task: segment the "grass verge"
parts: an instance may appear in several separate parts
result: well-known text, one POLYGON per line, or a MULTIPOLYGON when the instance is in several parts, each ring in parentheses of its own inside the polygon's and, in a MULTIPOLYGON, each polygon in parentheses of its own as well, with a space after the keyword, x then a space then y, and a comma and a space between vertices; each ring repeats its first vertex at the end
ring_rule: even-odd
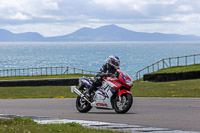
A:
MULTIPOLYGON (((140 80, 138 81, 134 81, 134 85, 132 89, 131 90, 133 94, 134 97, 193 97, 200 98, 200 79, 196 79, 194 80, 173 81, 171 82, 148 82, 140 80)), ((71 93, 70 88, 70 86, 41 86, 39 87, 0 87, 0 99, 9 99, 30 98, 74 98, 78 96, 74 93, 71 93)))
MULTIPOLYGON (((12 119, 0 119, 0 132, 3 133, 78 133, 76 132, 81 133, 114 133, 117 131, 103 130, 91 129, 83 127, 80 125, 76 123, 58 124, 38 124, 31 119, 27 117, 28 118, 24 118, 16 117, 12 119)), ((116 132, 119 133, 121 132, 116 132)))
MULTIPOLYGON (((77 95, 71 92, 70 86, 32 86, 28 87, 0 87, 0 99, 11 99, 28 98, 70 98, 77 97, 77 95)), ((9 77, 1 77, 0 80, 14 80, 31 79, 39 79, 58 78, 68 78, 81 77, 85 76, 87 77, 91 77, 95 75, 79 74, 69 74, 67 75, 53 75, 51 76, 47 75, 41 76, 27 76, 9 77)))
POLYGON ((194 80, 184 80, 180 81, 162 82, 149 82, 140 80, 136 81, 134 81, 134 85, 132 89, 133 96, 136 97, 193 97, 200 98, 200 79, 196 79, 194 80))
POLYGON ((74 93, 71 93, 71 89, 70 86, 37 86, 35 87, 0 87, 0 99, 11 99, 28 98, 71 98, 76 97, 78 96, 74 93))
POLYGON ((200 71, 200 64, 195 64, 197 65, 192 65, 182 66, 172 67, 170 68, 162 69, 156 72, 153 72, 153 74, 160 73, 176 73, 183 72, 196 71, 200 71))
MULTIPOLYGON (((131 90, 133 94, 134 97, 193 97, 200 98, 200 79, 196 79, 194 80, 173 81, 169 82, 148 82, 140 80, 136 81, 134 81, 134 85, 132 89, 131 90)), ((74 98, 78 96, 74 93, 71 93, 70 88, 70 86, 38 86, 36 87, 0 87, 0 99, 9 99, 30 98, 74 98)), ((63 78, 63 76, 72 77, 77 77, 75 76, 81 77, 82 75, 77 74, 79 75, 62 75, 38 77, 33 77, 36 78, 59 78, 59 77, 63 78)), ((15 78, 20 78, 21 80, 21 77, 17 77, 15 78)), ((26 77, 23 78, 27 79, 26 77)), ((12 77, 7 77, 10 78, 12 77)))
POLYGON ((88 77, 92 77, 95 75, 83 74, 68 74, 64 75, 49 75, 35 76, 23 76, 9 77, 0 77, 0 80, 13 80, 28 79, 42 79, 57 78, 70 78, 81 77, 85 76, 88 77))

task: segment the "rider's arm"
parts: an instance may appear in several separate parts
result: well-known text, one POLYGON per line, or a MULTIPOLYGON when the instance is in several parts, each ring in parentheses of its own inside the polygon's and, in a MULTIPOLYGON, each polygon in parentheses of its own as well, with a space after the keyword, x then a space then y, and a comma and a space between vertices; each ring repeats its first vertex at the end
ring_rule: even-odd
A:
POLYGON ((107 63, 103 65, 100 70, 100 73, 107 73, 108 68, 108 64, 107 63))
POLYGON ((100 70, 97 74, 96 77, 102 77, 106 74, 107 70, 107 63, 103 65, 100 70))
POLYGON ((98 77, 103 77, 110 76, 112 77, 116 74, 112 73, 109 73, 109 67, 107 62, 106 64, 104 64, 100 70, 100 72, 95 76, 98 77))

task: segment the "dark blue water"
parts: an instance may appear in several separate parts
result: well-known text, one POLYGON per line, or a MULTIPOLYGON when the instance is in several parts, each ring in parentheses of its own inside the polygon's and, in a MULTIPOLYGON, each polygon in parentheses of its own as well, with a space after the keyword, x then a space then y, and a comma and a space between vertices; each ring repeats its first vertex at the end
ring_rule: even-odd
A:
POLYGON ((163 58, 173 57, 187 55, 196 54, 200 54, 200 42, 138 42, 116 43, 68 43, 70 42, 62 43, 30 43, 0 43, 0 69, 23 68, 54 66, 65 66, 67 65, 73 67, 86 69, 87 70, 98 71, 105 61, 109 55, 116 55, 120 57, 121 63, 121 69, 128 72, 130 75, 134 75, 136 71, 159 60, 163 58))

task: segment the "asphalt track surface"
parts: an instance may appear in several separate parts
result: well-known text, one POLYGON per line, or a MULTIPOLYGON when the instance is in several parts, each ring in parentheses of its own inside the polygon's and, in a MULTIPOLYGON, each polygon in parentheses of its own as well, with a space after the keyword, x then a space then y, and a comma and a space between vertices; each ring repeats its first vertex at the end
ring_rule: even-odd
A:
POLYGON ((0 114, 24 115, 29 116, 36 116, 56 118, 62 118, 76 120, 92 120, 106 122, 122 123, 136 125, 165 128, 190 131, 200 131, 200 99, 196 98, 134 98, 133 106, 128 113, 124 114, 116 114, 114 110, 101 110, 94 108, 88 113, 80 113, 76 110, 75 103, 75 98, 71 98, 69 99, 0 99, 0 114))

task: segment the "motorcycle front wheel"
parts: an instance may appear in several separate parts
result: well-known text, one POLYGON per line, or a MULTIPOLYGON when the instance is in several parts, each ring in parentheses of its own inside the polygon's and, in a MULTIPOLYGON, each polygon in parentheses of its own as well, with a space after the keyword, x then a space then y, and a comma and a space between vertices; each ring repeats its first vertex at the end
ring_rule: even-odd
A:
POLYGON ((114 110, 118 113, 122 113, 120 114, 125 113, 131 108, 133 100, 133 98, 131 94, 126 93, 121 96, 121 100, 120 102, 119 96, 116 96, 114 100, 113 101, 113 106, 114 110))
POLYGON ((88 103, 85 99, 80 97, 79 95, 76 100, 76 107, 79 112, 84 113, 85 113, 91 110, 92 106, 91 107, 90 103, 88 103))

